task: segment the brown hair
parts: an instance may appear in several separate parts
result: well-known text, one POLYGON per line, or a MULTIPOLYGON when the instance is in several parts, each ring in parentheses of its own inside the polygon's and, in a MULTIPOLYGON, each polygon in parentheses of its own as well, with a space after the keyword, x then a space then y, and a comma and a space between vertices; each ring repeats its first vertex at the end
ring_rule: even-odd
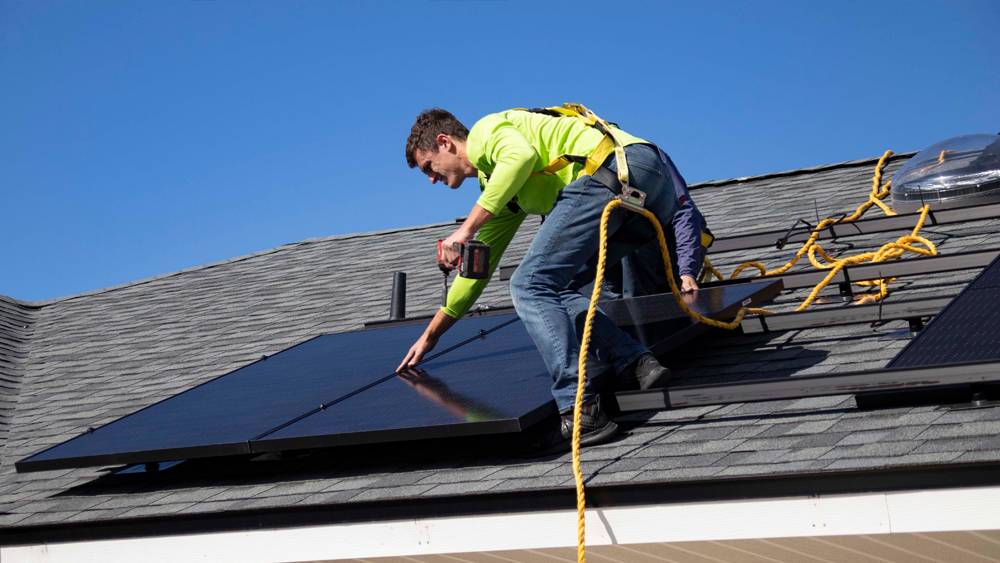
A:
POLYGON ((457 140, 463 141, 467 139, 469 130, 456 118, 448 111, 438 108, 433 108, 424 111, 419 114, 412 128, 406 144, 406 159, 410 168, 416 168, 415 153, 417 149, 426 152, 438 152, 437 136, 444 133, 457 140))

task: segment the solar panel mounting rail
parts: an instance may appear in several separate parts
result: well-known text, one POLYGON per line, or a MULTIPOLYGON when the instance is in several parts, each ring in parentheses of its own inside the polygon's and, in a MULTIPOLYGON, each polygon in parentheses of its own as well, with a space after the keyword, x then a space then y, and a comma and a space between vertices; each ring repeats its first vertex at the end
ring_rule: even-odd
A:
POLYGON ((620 392, 616 396, 619 407, 623 412, 642 410, 661 410, 680 407, 712 405, 877 392, 940 388, 1000 382, 1000 258, 999 256, 962 290, 915 339, 891 361, 888 368, 826 375, 795 377, 734 383, 688 386, 653 390, 620 392), (969 313, 978 318, 965 319, 969 313), (927 364, 942 360, 947 363, 927 364))

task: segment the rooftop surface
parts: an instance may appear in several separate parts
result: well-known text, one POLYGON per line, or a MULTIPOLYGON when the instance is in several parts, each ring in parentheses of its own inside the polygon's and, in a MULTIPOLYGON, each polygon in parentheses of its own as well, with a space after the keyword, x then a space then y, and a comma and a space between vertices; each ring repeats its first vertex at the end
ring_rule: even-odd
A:
MULTIPOLYGON (((6 543, 16 534, 86 525, 181 521, 188 517, 321 509, 347 512, 387 501, 408 503, 503 499, 505 494, 529 491, 561 495, 574 489, 569 454, 529 460, 515 456, 507 438, 374 446, 322 451, 292 459, 234 459, 190 461, 155 475, 113 475, 105 468, 15 474, 14 462, 180 392, 317 335, 361 329, 365 322, 387 318, 392 278, 382 264, 396 264, 408 274, 408 316, 434 313, 440 298, 440 277, 432 250, 435 241, 453 232, 454 222, 427 226, 312 239, 221 262, 71 297, 31 303, 0 297, 0 523, 6 543)), ((852 395, 631 414, 620 419, 626 431, 610 443, 582 451, 583 469, 590 487, 717 482, 726 479, 786 479, 888 469, 962 467, 1000 460, 1000 408, 946 412, 928 406, 858 411, 852 395)), ((663 360, 676 373, 672 385, 784 377, 883 368, 907 342, 879 338, 907 324, 903 320, 873 329, 867 324, 752 335, 706 335, 663 360)), ((849 212, 868 199, 877 158, 755 177, 709 182, 692 186, 693 196, 717 237, 786 228, 797 218, 812 220, 849 212)), ((922 232, 945 254, 992 247, 1000 227, 994 219, 946 226, 926 226, 922 232)), ((889 299, 956 295, 978 270, 903 278, 892 284, 889 299)), ((752 258, 776 268, 796 250, 790 246, 783 250, 759 249, 711 255, 714 265, 727 275, 739 264, 752 258)), ((835 257, 876 249, 906 233, 896 232, 846 238, 822 244, 835 257)), ((538 228, 538 218, 528 219, 502 261, 517 264, 538 228)), ((494 306, 511 304, 506 282, 494 280, 478 302, 494 306)), ((766 306, 775 311, 793 310, 808 294, 806 289, 784 292, 766 306)), ((883 178, 888 179, 912 153, 890 158, 883 178)), ((812 269, 804 259, 792 271, 812 269)), ((865 217, 882 215, 874 207, 865 217)))

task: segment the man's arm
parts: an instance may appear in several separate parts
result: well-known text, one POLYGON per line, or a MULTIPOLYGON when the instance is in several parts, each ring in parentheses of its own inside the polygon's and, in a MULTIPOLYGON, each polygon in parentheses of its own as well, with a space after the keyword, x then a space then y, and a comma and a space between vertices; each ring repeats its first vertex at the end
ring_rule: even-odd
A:
MULTIPOLYGON (((440 337, 452 327, 457 320, 446 313, 444 309, 440 309, 423 334, 411 348, 398 368, 397 372, 413 367, 421 361, 424 355, 435 347, 440 337)), ((450 269, 456 269, 460 255, 452 249, 454 243, 472 239, 475 235, 494 215, 483 208, 475 204, 468 218, 463 222, 462 226, 446 239, 443 244, 446 264, 450 269)))
MULTIPOLYGON (((410 349, 397 371, 412 367, 419 363, 427 353, 433 349, 442 335, 454 325, 466 312, 488 283, 500 261, 503 254, 527 214, 522 211, 515 213, 505 207, 500 213, 494 216, 476 206, 462 227, 446 240, 450 240, 465 229, 465 223, 482 220, 483 212, 491 217, 483 221, 482 226, 478 231, 479 239, 490 246, 489 276, 485 280, 456 277, 448 295, 448 303, 438 311, 431 323, 420 338, 410 349)), ((470 229, 471 234, 454 240, 464 240, 475 235, 477 231, 470 229)))
POLYGON ((681 290, 686 292, 698 289, 696 279, 699 267, 699 258, 701 258, 701 217, 692 204, 690 198, 687 197, 673 217, 671 225, 673 231, 676 248, 678 273, 682 281, 682 286, 681 290))
POLYGON ((704 257, 701 240, 701 233, 706 224, 704 218, 692 200, 685 181, 670 158, 663 150, 659 149, 661 160, 666 164, 675 188, 675 193, 679 203, 679 207, 672 220, 671 226, 674 233, 675 248, 677 256, 679 275, 682 281, 682 291, 686 292, 698 289, 696 279, 701 269, 701 265, 704 257))
POLYGON ((440 337, 456 323, 457 319, 450 317, 442 308, 436 314, 428 327, 423 334, 411 348, 402 362, 396 371, 400 372, 416 365, 422 360, 424 355, 435 347, 440 337))

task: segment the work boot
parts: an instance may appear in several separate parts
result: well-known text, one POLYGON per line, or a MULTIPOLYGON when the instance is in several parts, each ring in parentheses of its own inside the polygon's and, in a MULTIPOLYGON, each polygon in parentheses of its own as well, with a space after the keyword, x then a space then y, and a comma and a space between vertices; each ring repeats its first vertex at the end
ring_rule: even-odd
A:
POLYGON ((645 353, 634 364, 635 375, 641 389, 645 390, 653 388, 662 388, 666 386, 672 375, 669 369, 661 365, 651 353, 645 353))
MULTIPOLYGON (((582 407, 580 444, 581 448, 604 443, 611 439, 617 432, 618 426, 603 411, 600 406, 600 397, 595 402, 582 407)), ((538 457, 572 450, 573 412, 560 415, 558 425, 551 425, 535 440, 530 444, 528 453, 529 457, 538 457)))

